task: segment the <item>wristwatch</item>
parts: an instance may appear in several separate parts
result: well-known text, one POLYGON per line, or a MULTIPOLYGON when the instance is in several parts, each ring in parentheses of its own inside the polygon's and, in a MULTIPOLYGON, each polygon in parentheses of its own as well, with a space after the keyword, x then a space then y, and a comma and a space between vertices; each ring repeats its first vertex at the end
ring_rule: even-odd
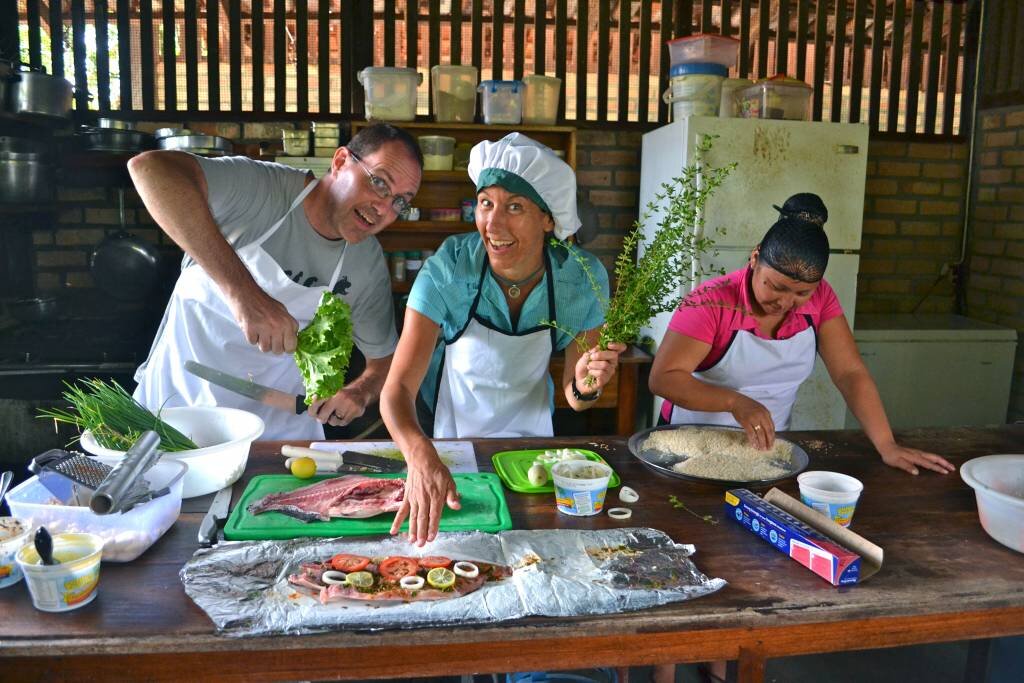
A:
POLYGON ((597 400, 600 397, 601 393, 600 389, 595 392, 588 394, 581 393, 577 385, 575 377, 573 377, 571 385, 572 392, 576 400, 581 401, 588 402, 597 400))

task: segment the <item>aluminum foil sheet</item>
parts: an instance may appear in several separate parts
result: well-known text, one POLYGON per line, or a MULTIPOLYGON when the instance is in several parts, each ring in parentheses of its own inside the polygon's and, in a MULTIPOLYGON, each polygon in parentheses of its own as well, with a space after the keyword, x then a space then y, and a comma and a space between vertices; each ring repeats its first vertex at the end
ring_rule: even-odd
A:
POLYGON ((648 527, 593 531, 559 530, 442 533, 424 550, 400 538, 368 539, 300 539, 285 541, 232 542, 197 551, 179 573, 187 594, 206 612, 221 633, 232 636, 315 633, 336 630, 373 630, 499 622, 529 616, 585 616, 637 610, 706 595, 726 585, 723 579, 705 577, 690 560, 694 546, 674 543, 666 534, 648 527), (456 560, 480 561, 511 566, 512 577, 490 582, 469 595, 436 601, 398 602, 348 600, 321 605, 317 599, 287 581, 303 562, 323 561, 340 551, 374 557, 444 555, 456 560))

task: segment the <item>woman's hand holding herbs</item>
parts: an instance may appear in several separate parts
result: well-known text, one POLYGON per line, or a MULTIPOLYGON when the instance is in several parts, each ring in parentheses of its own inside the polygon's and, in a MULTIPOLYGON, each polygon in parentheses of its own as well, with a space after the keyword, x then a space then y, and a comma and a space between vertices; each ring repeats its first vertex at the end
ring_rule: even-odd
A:
POLYGON ((580 356, 575 367, 575 377, 577 386, 580 391, 589 394, 598 393, 612 378, 617 368, 619 355, 627 349, 625 344, 618 342, 611 342, 606 350, 601 350, 599 346, 595 346, 580 356))
POLYGON ((772 447, 775 437, 775 426, 770 411, 762 404, 742 394, 737 392, 735 401, 731 407, 730 411, 737 422, 745 431, 751 446, 760 450, 767 450, 772 447))

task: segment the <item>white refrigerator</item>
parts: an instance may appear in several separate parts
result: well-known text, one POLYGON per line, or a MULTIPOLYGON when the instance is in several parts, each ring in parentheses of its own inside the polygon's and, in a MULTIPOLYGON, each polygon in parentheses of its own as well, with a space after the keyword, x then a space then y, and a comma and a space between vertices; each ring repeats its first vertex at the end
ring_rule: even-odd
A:
MULTIPOLYGON (((716 135, 705 162, 716 168, 736 161, 737 167, 706 204, 704 234, 714 240, 716 246, 702 258, 702 271, 734 270, 744 266, 754 246, 780 215, 773 208, 800 191, 820 194, 830 214, 825 227, 831 250, 825 278, 835 290, 849 322, 853 328, 861 240, 868 141, 868 125, 858 124, 705 117, 687 117, 643 135, 640 195, 641 216, 663 184, 678 175, 685 166, 695 163, 700 136, 716 135)), ((790 429, 844 429, 846 406, 818 357, 812 376, 802 385, 792 415, 790 429)), ((672 314, 659 314, 643 332, 660 344, 672 314)), ((657 226, 659 216, 656 210, 644 226, 648 240, 657 226)), ((662 400, 655 396, 654 418, 656 422, 662 400)), ((681 294, 690 290, 692 283, 682 283, 681 294)))

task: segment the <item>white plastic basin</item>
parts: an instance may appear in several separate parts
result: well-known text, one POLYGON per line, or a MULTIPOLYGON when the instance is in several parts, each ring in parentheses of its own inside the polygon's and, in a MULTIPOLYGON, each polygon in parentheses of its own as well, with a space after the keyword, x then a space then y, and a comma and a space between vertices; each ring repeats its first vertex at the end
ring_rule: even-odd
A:
MULTIPOLYGON (((235 482, 241 475, 247 462, 250 445, 264 432, 264 423, 260 417, 247 411, 228 407, 195 406, 167 408, 160 412, 161 419, 191 438, 200 448, 191 450, 169 453, 164 456, 178 460, 189 466, 185 475, 182 498, 190 498, 208 494, 235 482)), ((81 445, 87 451, 96 455, 123 456, 125 452, 105 448, 99 444, 88 430, 82 434, 81 445)))
POLYGON ((969 460, 961 466, 960 473, 963 480, 975 490, 980 521, 986 532, 998 542, 1018 552, 1024 553, 1024 454, 1006 454, 985 456, 969 460))

